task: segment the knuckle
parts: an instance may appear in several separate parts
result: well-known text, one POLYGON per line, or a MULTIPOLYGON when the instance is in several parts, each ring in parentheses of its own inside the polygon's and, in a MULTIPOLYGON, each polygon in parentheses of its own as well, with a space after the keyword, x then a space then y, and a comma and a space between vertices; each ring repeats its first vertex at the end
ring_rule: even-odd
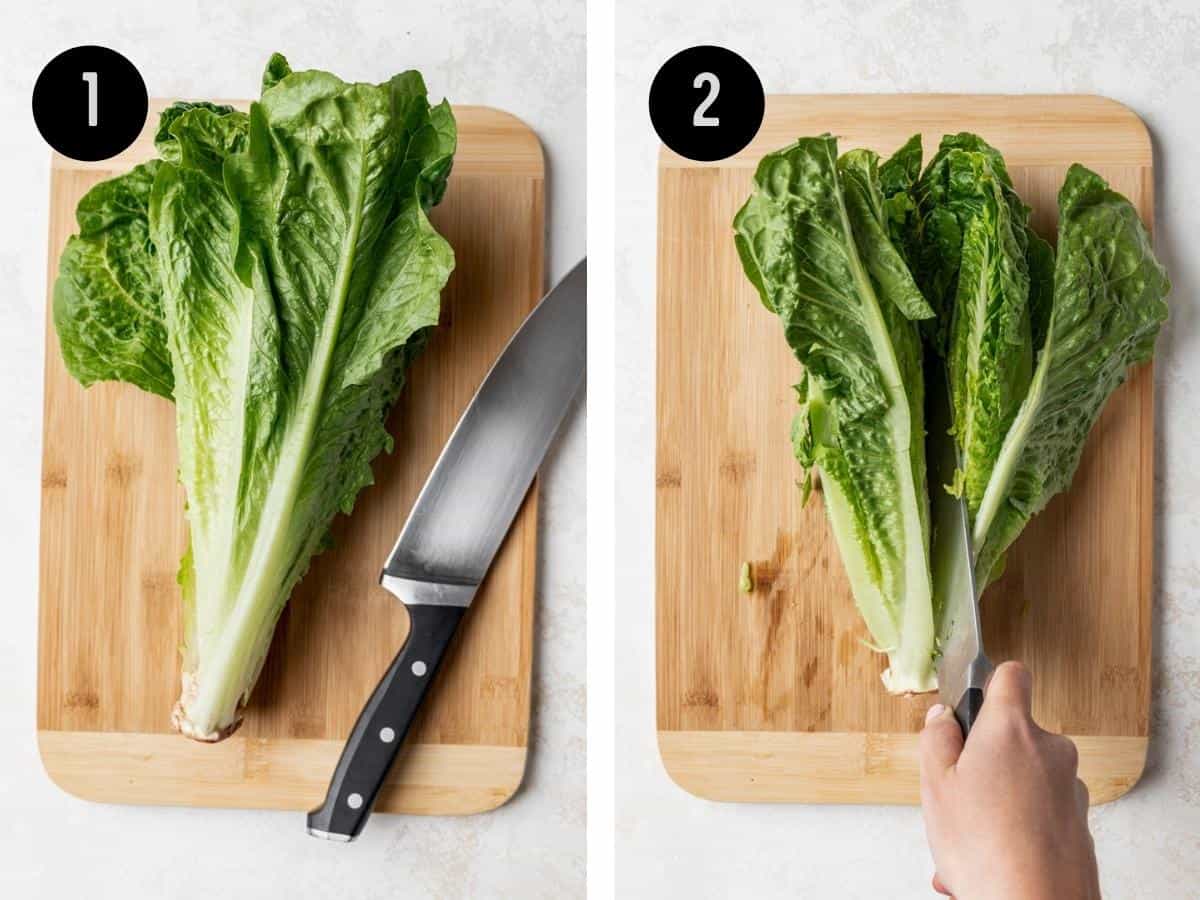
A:
POLYGON ((1010 660, 1002 663, 996 668, 992 676, 992 684, 999 684, 1009 689, 1015 688, 1022 689, 1029 683, 1031 677, 1028 669, 1023 663, 1010 660))
POLYGON ((1027 667, 1021 662, 1016 660, 1008 660, 999 664, 996 668, 995 675, 999 675, 1003 674, 1006 677, 1023 677, 1028 675, 1029 671, 1027 667))
POLYGON ((1025 740, 1031 737, 1035 733, 1032 722, 1025 713, 1019 702, 1005 701, 995 708, 995 717, 1004 735, 1017 739, 1025 740))
POLYGON ((1049 745, 1057 760, 1060 764, 1074 771, 1078 768, 1079 755, 1077 747, 1073 741, 1063 735, 1049 735, 1049 745))
POLYGON ((1085 782, 1077 778, 1075 783, 1076 785, 1076 790, 1084 806, 1088 805, 1090 801, 1090 792, 1085 782))

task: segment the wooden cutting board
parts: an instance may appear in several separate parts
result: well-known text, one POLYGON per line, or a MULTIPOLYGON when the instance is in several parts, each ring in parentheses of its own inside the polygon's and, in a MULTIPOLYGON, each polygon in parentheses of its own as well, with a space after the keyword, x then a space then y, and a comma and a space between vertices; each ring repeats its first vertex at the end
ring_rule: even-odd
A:
MULTIPOLYGON (((124 384, 100 384, 85 391, 67 374, 47 312, 40 582, 38 728, 41 756, 53 781, 84 799, 122 802, 303 809, 319 804, 343 743, 363 704, 408 633, 407 613, 377 582, 382 563, 450 432, 495 358, 543 291, 543 157, 537 137, 507 113, 483 107, 456 107, 460 141, 448 192, 432 219, 454 248, 458 265, 443 296, 442 324, 415 366, 390 424, 397 447, 375 462, 376 484, 360 494, 353 516, 335 521, 335 548, 317 558, 286 609, 242 727, 227 741, 207 746, 170 733, 169 714, 179 689, 179 601, 175 575, 185 544, 182 489, 177 484, 173 405, 124 384)), ((506 802, 522 781, 528 744, 537 521, 535 486, 507 537, 377 803, 380 811, 455 815, 488 810, 506 802)), ((52 161, 48 284, 53 285, 61 248, 75 227, 75 203, 91 185, 150 157, 159 101, 140 140, 120 157, 101 163, 78 163, 56 155, 52 161)))
MULTIPOLYGON (((918 802, 917 733, 936 695, 890 697, 878 678, 887 661, 863 645, 866 638, 817 492, 803 509, 788 435, 799 368, 777 322, 744 277, 733 244, 732 219, 750 191, 753 170, 761 156, 802 136, 830 132, 840 137, 840 150, 867 146, 887 156, 914 132, 921 131, 928 160, 944 133, 973 130, 1001 149, 1040 234, 1054 237, 1057 193, 1069 163, 1080 161, 1097 171, 1134 202, 1146 223, 1153 220, 1153 175, 1150 137, 1136 114, 1111 100, 1088 96, 832 96, 769 97, 763 127, 751 145, 729 161, 698 165, 664 149, 659 166, 657 386, 657 726, 661 755, 671 777, 693 794, 720 800, 909 803, 918 802), (752 561, 756 585, 749 595, 737 590, 742 561, 752 561)), ((1130 789, 1142 771, 1147 747, 1151 634, 1153 460, 1153 377, 1146 365, 1112 397, 1091 436, 1073 487, 1031 522, 1010 557, 1007 574, 984 595, 986 646, 993 660, 1021 659, 1035 674, 1035 717, 1044 727, 1072 735, 1080 748, 1080 770, 1095 803, 1110 800, 1130 789)))

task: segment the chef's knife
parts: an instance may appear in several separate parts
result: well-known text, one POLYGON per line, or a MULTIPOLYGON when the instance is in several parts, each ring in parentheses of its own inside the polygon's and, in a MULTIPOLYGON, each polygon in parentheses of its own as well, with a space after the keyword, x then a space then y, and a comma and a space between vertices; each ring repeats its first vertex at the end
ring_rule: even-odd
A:
POLYGON ((317 837, 348 842, 359 834, 460 621, 469 606, 517 512, 561 422, 584 379, 586 355, 586 259, 578 264, 535 308, 501 354, 458 423, 416 501, 383 570, 380 584, 404 602, 410 617, 410 635, 359 716, 335 770, 323 804, 308 814, 308 832, 317 837))
POLYGON ((982 707, 986 684, 993 668, 984 651, 968 507, 964 496, 956 496, 949 491, 960 465, 957 441, 953 433, 953 415, 949 384, 944 361, 936 358, 929 360, 925 368, 927 379, 927 463, 929 467, 932 521, 932 541, 931 558, 935 609, 941 610, 940 655, 936 668, 941 702, 953 710, 966 738, 982 707))

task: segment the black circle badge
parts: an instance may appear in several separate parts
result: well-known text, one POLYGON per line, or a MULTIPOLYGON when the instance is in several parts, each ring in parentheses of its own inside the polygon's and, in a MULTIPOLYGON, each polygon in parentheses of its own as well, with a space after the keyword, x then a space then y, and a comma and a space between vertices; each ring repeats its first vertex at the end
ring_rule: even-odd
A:
POLYGON ((90 45, 75 47, 60 53, 43 68, 33 89, 32 110, 37 128, 48 144, 65 156, 82 161, 98 161, 113 157, 131 145, 143 128, 149 111, 147 89, 139 72, 126 57, 108 48, 90 45))
POLYGON ((683 50, 672 57, 658 70, 650 88, 649 111, 653 127, 661 139, 670 149, 687 158, 698 161, 714 161, 727 158, 745 147, 759 130, 764 114, 764 94, 761 82, 753 68, 741 56, 723 47, 704 45, 683 50))

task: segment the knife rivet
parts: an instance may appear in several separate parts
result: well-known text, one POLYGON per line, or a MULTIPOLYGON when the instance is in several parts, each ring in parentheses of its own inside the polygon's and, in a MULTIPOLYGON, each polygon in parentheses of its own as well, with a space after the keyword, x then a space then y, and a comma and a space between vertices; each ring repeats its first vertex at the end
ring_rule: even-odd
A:
POLYGON ((357 793, 353 793, 348 796, 347 801, 348 806, 352 809, 359 809, 363 803, 363 798, 361 794, 357 793))
POLYGON ((418 660, 412 664, 411 670, 415 676, 421 677, 425 675, 427 670, 426 664, 422 661, 418 660))
POLYGON ((395 731, 390 727, 383 727, 379 734, 380 740, 385 743, 392 743, 395 738, 395 731))

